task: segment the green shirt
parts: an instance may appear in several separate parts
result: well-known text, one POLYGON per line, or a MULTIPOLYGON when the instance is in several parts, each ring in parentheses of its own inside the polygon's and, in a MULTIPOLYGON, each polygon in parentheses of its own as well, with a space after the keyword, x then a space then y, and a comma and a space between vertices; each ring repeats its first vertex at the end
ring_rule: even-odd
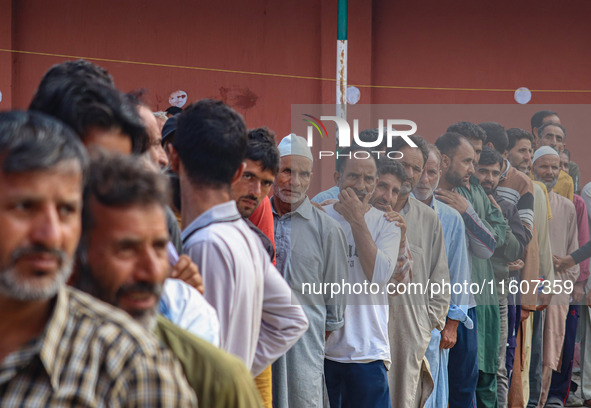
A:
MULTIPOLYGON (((490 259, 482 259, 472 256, 472 282, 477 283, 482 290, 474 294, 474 298, 477 304, 478 344, 479 370, 491 374, 496 373, 498 366, 498 353, 493 353, 489 350, 498 350, 499 343, 500 321, 499 305, 492 263, 490 259)), ((468 199, 481 220, 495 238, 497 247, 503 246, 505 240, 507 224, 500 210, 493 205, 476 177, 470 176, 470 189, 463 187, 457 188, 458 192, 468 199)))
POLYGON ((159 315, 154 333, 173 353, 180 362, 189 384, 196 391, 199 407, 216 408, 241 408, 262 407, 262 402, 251 375, 240 359, 229 354, 204 340, 181 328, 159 315))

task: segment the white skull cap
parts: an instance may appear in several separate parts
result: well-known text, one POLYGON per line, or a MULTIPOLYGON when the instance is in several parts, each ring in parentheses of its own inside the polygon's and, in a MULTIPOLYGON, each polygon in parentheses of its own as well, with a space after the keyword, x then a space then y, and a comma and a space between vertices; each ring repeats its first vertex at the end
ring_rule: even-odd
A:
POLYGON ((298 136, 293 133, 284 137, 279 144, 278 147, 280 153, 280 157, 291 155, 296 155, 303 156, 313 161, 313 158, 311 150, 307 143, 306 139, 300 136, 298 136))
POLYGON ((553 148, 549 146, 543 146, 541 147, 535 151, 532 163, 533 163, 539 158, 546 155, 554 155, 558 157, 559 157, 559 155, 557 151, 553 148))

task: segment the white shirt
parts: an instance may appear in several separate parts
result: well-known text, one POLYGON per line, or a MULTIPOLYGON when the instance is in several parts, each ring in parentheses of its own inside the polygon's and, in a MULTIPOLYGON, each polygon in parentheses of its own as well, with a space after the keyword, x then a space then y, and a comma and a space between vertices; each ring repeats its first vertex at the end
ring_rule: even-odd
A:
MULTIPOLYGON (((365 215, 365 220, 371 235, 378 249, 371 283, 377 284, 380 290, 377 295, 368 294, 358 295, 353 294, 348 297, 347 305, 345 311, 344 326, 330 335, 326 345, 326 358, 333 361, 344 363, 366 363, 382 359, 389 367, 390 359, 390 349, 388 335, 388 297, 385 286, 390 279, 396 265, 401 236, 400 228, 393 223, 386 221, 383 212, 372 207, 365 215)), ((349 281, 352 293, 356 284, 361 285, 368 280, 361 266, 352 232, 351 225, 334 209, 332 204, 324 207, 327 213, 339 222, 347 238, 349 249, 348 257, 349 265, 349 281)))
POLYGON ((198 217, 182 232, 183 250, 198 265, 203 277, 206 300, 217 310, 221 331, 220 343, 221 348, 241 358, 254 376, 260 374, 265 368, 282 355, 301 337, 309 325, 301 306, 292 304, 291 290, 280 274, 272 264, 260 240, 250 229, 238 212, 234 200, 213 207, 198 217))
POLYGON ((220 329, 219 322, 216 311, 195 288, 178 279, 168 278, 164 283, 160 306, 160 313, 170 321, 178 326, 219 347, 220 337, 220 329))

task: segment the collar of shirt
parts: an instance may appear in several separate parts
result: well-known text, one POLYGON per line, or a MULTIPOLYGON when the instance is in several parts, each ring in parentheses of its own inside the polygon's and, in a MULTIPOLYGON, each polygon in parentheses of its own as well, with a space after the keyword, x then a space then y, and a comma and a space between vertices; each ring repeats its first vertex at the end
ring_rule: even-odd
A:
MULTIPOLYGON (((27 365, 38 355, 46 374, 49 378, 51 386, 55 392, 59 389, 59 380, 64 364, 64 360, 56 357, 60 354, 59 347, 63 336, 68 336, 68 330, 67 323, 69 311, 68 308, 68 294, 64 286, 58 292, 53 311, 43 333, 38 337, 30 341, 24 346, 17 351, 7 356, 3 364, 0 365, 0 377, 12 377, 19 369, 23 368, 27 365)), ((1 378, 0 382, 3 382, 9 378, 1 378)))
POLYGON ((506 159, 504 159, 504 162, 506 165, 507 166, 505 170, 500 176, 500 181, 505 179, 511 166, 510 162, 506 159))
POLYGON ((274 216, 281 217, 289 215, 290 216, 294 214, 298 214, 307 220, 311 219, 313 215, 313 210, 312 205, 307 195, 304 200, 296 210, 285 214, 281 216, 277 213, 274 207, 274 197, 271 197, 270 202, 271 200, 271 206, 274 216))
POLYGON ((402 209, 399 213, 402 215, 406 215, 409 212, 410 208, 410 203, 413 198, 414 200, 414 195, 412 198, 410 194, 409 196, 406 203, 402 209))
POLYGON ((232 221, 237 220, 242 218, 237 209, 236 202, 232 200, 227 202, 214 206, 202 214, 190 223, 188 227, 183 230, 181 234, 181 240, 185 240, 187 236, 191 234, 194 230, 203 228, 213 223, 232 221))

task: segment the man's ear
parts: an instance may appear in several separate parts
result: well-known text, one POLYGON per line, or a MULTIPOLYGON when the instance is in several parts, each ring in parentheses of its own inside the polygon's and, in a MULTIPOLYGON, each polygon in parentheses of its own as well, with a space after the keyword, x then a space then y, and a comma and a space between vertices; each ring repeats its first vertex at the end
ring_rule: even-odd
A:
POLYGON ((450 157, 445 154, 442 154, 441 164, 440 169, 440 171, 445 169, 446 170, 448 169, 451 162, 451 161, 450 157))
POLYGON ((238 169, 236 171, 234 175, 232 180, 232 184, 241 178, 242 175, 246 167, 246 163, 244 162, 242 162, 238 169))
POLYGON ((503 158, 507 160, 508 160, 508 150, 505 150, 502 155, 503 158))
POLYGON ((335 182, 335 185, 338 186, 340 185, 340 181, 341 175, 338 171, 335 171, 333 175, 333 178, 335 182))
POLYGON ((169 152, 170 166, 171 170, 176 174, 180 174, 180 159, 178 153, 172 144, 170 143, 167 147, 169 152))

